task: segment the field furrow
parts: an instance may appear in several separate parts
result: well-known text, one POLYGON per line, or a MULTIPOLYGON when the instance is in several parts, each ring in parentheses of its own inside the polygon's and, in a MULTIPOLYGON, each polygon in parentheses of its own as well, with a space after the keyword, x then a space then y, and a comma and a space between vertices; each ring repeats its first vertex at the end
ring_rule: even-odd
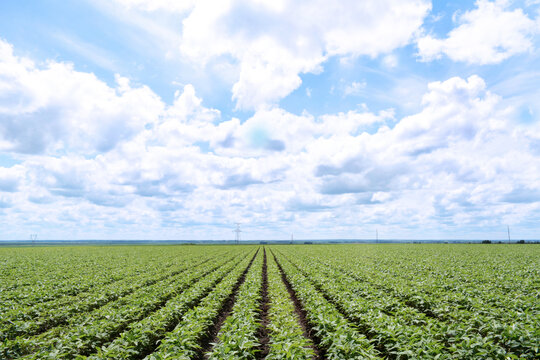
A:
POLYGON ((504 358, 514 356, 522 358, 533 359, 538 356, 538 333, 533 325, 526 321, 516 324, 512 322, 505 323, 497 322, 483 314, 460 311, 461 317, 452 321, 441 321, 441 319, 430 317, 414 308, 407 305, 392 295, 392 292, 375 288, 366 281, 361 281, 357 278, 345 275, 340 271, 331 271, 332 267, 325 266, 314 258, 296 256, 293 265, 310 279, 316 288, 321 291, 328 300, 335 304, 342 314, 355 323, 371 338, 379 349, 385 348, 388 355, 399 358, 403 354, 422 354, 427 358, 439 357, 444 358, 476 357, 489 356, 495 358, 504 358))
POLYGON ((105 347, 99 348, 97 353, 89 356, 89 359, 141 359, 153 352, 156 348, 158 343, 164 338, 169 331, 173 330, 186 312, 200 303, 201 299, 208 295, 213 288, 220 282, 232 271, 240 265, 249 255, 215 270, 208 274, 193 286, 176 297, 168 301, 165 306, 141 321, 130 324, 127 330, 123 332, 120 336, 105 347))
POLYGON ((181 322, 170 332, 166 336, 161 342, 156 351, 144 358, 150 360, 173 359, 202 359, 207 350, 211 348, 211 341, 219 331, 224 320, 230 312, 234 304, 235 298, 239 288, 244 282, 248 273, 252 269, 252 265, 259 254, 259 249, 245 267, 238 267, 226 278, 221 282, 202 300, 200 305, 188 311, 183 317, 181 322))
POLYGON ((163 272, 162 270, 150 271, 146 274, 135 279, 131 278, 125 279, 122 283, 103 287, 95 292, 73 297, 72 299, 64 299, 58 304, 50 302, 29 308, 25 308, 19 311, 15 309, 5 313, 0 322, 0 340, 5 339, 12 340, 19 336, 33 336, 69 322, 79 314, 92 311, 131 294, 144 287, 150 286, 180 274, 189 269, 200 266, 212 259, 208 258, 201 261, 194 259, 185 262, 174 270, 163 272))
POLYGON ((270 336, 269 353, 266 359, 323 359, 322 352, 319 348, 319 339, 312 335, 314 332, 306 317, 306 312, 302 307, 301 303, 281 268, 278 266, 274 256, 272 253, 269 269, 269 280, 270 304, 269 314, 270 324, 269 323, 270 336))
POLYGON ((112 340, 126 328, 131 323, 139 320, 162 307, 168 300, 184 291, 205 275, 233 259, 227 258, 214 265, 192 268, 167 280, 144 288, 118 300, 110 303, 89 313, 81 314, 71 318, 66 326, 57 327, 38 336, 15 340, 6 342, 6 349, 18 348, 21 355, 32 353, 26 357, 32 359, 38 359, 52 354, 56 357, 65 356, 69 357, 75 354, 88 354, 112 340))
POLYGON ((354 324, 350 323, 338 310, 334 305, 324 298, 304 275, 283 257, 282 261, 275 259, 279 267, 292 287, 306 312, 307 319, 310 324, 315 335, 318 339, 317 343, 322 352, 323 358, 330 359, 377 359, 382 356, 373 346, 364 334, 360 333, 354 324))

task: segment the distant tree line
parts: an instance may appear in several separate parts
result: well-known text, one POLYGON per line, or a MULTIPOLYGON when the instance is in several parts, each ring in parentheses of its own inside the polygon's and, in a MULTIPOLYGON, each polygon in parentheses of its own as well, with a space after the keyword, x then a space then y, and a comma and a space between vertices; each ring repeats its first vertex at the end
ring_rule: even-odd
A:
MULTIPOLYGON (((522 244, 539 244, 540 242, 540 241, 530 241, 520 240, 516 242, 513 243, 522 244)), ((485 244, 499 243, 497 244, 507 243, 502 241, 494 242, 490 241, 492 240, 484 240, 480 243, 485 244)))

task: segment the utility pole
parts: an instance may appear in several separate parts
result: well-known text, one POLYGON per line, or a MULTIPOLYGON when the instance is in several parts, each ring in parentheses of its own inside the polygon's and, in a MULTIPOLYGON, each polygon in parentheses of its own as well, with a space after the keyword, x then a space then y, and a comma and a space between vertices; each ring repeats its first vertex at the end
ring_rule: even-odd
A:
POLYGON ((380 242, 379 241, 378 236, 378 229, 376 229, 376 243, 380 242))
POLYGON ((291 237, 290 244, 293 244, 293 234, 291 234, 291 237))
POLYGON ((236 229, 232 231, 235 232, 235 244, 239 244, 240 238, 240 234, 242 231, 240 229, 240 223, 235 223, 236 225, 236 229))
POLYGON ((508 240, 509 245, 511 241, 510 234, 509 225, 507 225, 508 239, 508 240))

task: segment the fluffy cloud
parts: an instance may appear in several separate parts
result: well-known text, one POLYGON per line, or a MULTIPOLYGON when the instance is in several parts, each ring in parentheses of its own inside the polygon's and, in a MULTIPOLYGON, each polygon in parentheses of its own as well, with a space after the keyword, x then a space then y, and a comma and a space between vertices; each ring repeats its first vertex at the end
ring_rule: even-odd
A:
POLYGON ((4 168, 0 167, 1 170, 0 175, 0 192, 15 192, 19 190, 19 183, 24 175, 24 168, 18 166, 10 168, 4 168))
MULTIPOLYGON (((508 220, 517 203, 528 203, 531 209, 538 209, 539 204, 535 194, 539 191, 532 174, 540 175, 536 157, 527 148, 534 140, 530 132, 537 134, 538 128, 524 129, 509 120, 511 110, 502 105, 502 99, 486 90, 484 81, 475 75, 467 79, 453 78, 443 82, 434 82, 429 85, 429 92, 424 96, 422 112, 401 119, 392 129, 383 126, 373 135, 360 134, 349 146, 329 145, 325 149, 334 149, 334 156, 325 161, 320 160, 314 172, 319 179, 321 193, 334 196, 355 195, 359 204, 369 204, 372 208, 377 203, 383 203, 386 208, 381 212, 387 214, 393 213, 402 222, 409 212, 415 215, 421 224, 444 223, 446 227, 458 224, 496 224, 508 220), (498 217, 487 220, 493 212, 499 212, 498 217)), ((363 211, 372 216, 375 210, 363 211)), ((314 146, 325 146, 320 143, 314 146)))
MULTIPOLYGON (((375 113, 354 111, 316 116, 307 113, 293 114, 277 107, 261 109, 244 121, 224 117, 219 111, 204 106, 193 85, 186 85, 169 106, 145 86, 131 87, 126 79, 119 77, 112 87, 65 64, 52 62, 39 67, 25 58, 14 56, 11 47, 4 43, 0 65, 1 131, 3 151, 19 158, 20 164, 0 168, 0 224, 27 231, 30 225, 44 237, 140 238, 141 232, 152 238, 230 238, 229 225, 241 219, 248 228, 261 230, 262 237, 279 236, 294 230, 306 237, 356 236, 363 228, 381 225, 395 236, 406 237, 420 225, 427 234, 464 227, 471 231, 532 218, 540 209, 538 179, 540 175, 540 129, 537 124, 523 125, 511 120, 512 111, 503 98, 490 92, 481 77, 455 78, 430 83, 417 113, 398 119, 391 110, 375 113), (43 138, 41 147, 27 148, 21 144, 34 137, 43 138), (57 111, 55 116, 43 117, 39 113, 54 107, 57 111), (23 131, 10 130, 36 127, 30 137, 23 131)), ((20 230, 12 230, 7 236, 26 237, 20 230)))
POLYGON ((323 62, 331 56, 376 56, 387 53, 410 42, 414 34, 420 27, 431 6, 429 2, 421 0, 405 1, 323 1, 307 2, 285 1, 265 1, 252 2, 240 1, 199 1, 183 22, 181 51, 195 62, 204 64, 215 58, 228 59, 239 68, 239 75, 232 88, 233 96, 239 108, 258 109, 275 103, 301 85, 300 73, 320 73, 323 62))
POLYGON ((493 64, 498 63, 514 55, 533 50, 533 35, 537 34, 540 30, 538 23, 540 18, 535 21, 527 16, 522 9, 509 10, 510 3, 506 0, 498 0, 493 2, 486 0, 478 0, 476 4, 477 8, 459 16, 459 25, 451 31, 446 39, 439 39, 429 35, 423 37, 418 40, 418 53, 423 61, 429 61, 440 57, 444 54, 454 61, 460 61, 472 64, 493 64))
POLYGON ((365 88, 366 88, 367 84, 366 82, 357 82, 355 81, 345 87, 344 92, 344 96, 356 96, 360 95, 365 88))
POLYGON ((86 153, 107 151, 115 147, 117 143, 130 139, 155 120, 155 115, 164 107, 162 102, 148 87, 131 88, 127 79, 117 77, 117 88, 112 88, 91 74, 76 71, 70 63, 48 62, 40 66, 27 59, 15 56, 11 45, 0 39, 0 150, 32 154, 48 152, 57 152, 78 150, 86 153))

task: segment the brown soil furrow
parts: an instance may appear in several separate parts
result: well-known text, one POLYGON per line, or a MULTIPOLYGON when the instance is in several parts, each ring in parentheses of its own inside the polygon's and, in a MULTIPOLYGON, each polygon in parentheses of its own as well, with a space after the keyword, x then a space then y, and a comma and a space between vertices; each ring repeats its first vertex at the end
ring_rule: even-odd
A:
MULTIPOLYGON (((166 335, 166 334, 174 329, 180 320, 172 322, 165 326, 165 331, 163 335, 158 337, 155 341, 146 348, 142 350, 136 355, 131 359, 136 360, 140 360, 145 358, 156 350, 159 346, 161 341, 166 335)), ((201 294, 196 298, 191 301, 188 305, 189 309, 197 306, 200 304, 201 300, 205 298, 212 290, 212 288, 208 288, 205 292, 201 294)), ((228 275, 226 274, 217 279, 214 283, 214 287, 222 281, 228 275)), ((186 310, 184 314, 188 311, 186 310)))
MULTIPOLYGON (((85 313, 89 313, 93 311, 109 305, 114 302, 129 296, 142 289, 146 286, 150 286, 156 284, 161 281, 165 282, 177 275, 189 269, 185 268, 184 269, 173 272, 155 279, 150 279, 139 286, 134 287, 114 296, 101 303, 97 302, 94 304, 90 304, 84 311, 85 313)), ((53 321, 45 324, 36 331, 28 334, 31 336, 37 336, 57 327, 68 325, 71 318, 65 317, 66 318, 56 319, 53 321)), ((199 267, 212 259, 208 259, 193 266, 194 267, 199 267)), ((201 277, 206 275, 208 273, 205 273, 198 277, 194 278, 194 281, 198 281, 201 277)))
MULTIPOLYGON (((162 299, 158 302, 154 304, 151 308, 142 312, 140 316, 138 316, 131 321, 136 322, 140 321, 146 317, 151 316, 151 314, 155 313, 165 306, 168 301, 175 296, 178 296, 179 294, 172 293, 167 295, 162 299)), ((113 341, 120 336, 122 332, 126 330, 130 326, 130 322, 126 322, 117 328, 109 334, 107 338, 97 339, 94 344, 101 345, 99 346, 107 345, 113 341)), ((198 276, 193 278, 192 282, 185 287, 181 292, 183 292, 187 290, 193 286, 201 279, 206 276, 210 273, 221 267, 227 265, 222 263, 222 265, 205 271, 198 276)), ((85 348, 80 351, 79 355, 87 356, 97 349, 91 348, 85 348)), ((227 261, 227 263, 234 261, 234 257, 233 259, 227 261)))
MULTIPOLYGON (((189 269, 186 268, 182 268, 181 270, 177 270, 166 275, 153 279, 149 279, 140 285, 132 287, 111 296, 106 300, 101 302, 97 301, 84 307, 84 310, 78 309, 78 311, 73 310, 73 314, 75 315, 80 312, 89 313, 100 308, 108 305, 125 297, 129 296, 145 287, 150 286, 162 281, 165 282, 169 279, 189 269)), ((60 318, 45 319, 41 325, 36 329, 25 334, 21 334, 21 336, 37 336, 57 327, 68 324, 72 318, 67 316, 60 318)), ((192 266, 198 267, 213 259, 209 258, 192 266)))
POLYGON ((268 313, 269 305, 268 288, 267 265, 267 260, 266 251, 263 247, 264 254, 262 274, 261 299, 262 297, 261 305, 261 309, 260 316, 261 326, 259 330, 258 336, 260 345, 259 350, 260 350, 257 354, 257 359, 264 359, 267 355, 269 351, 269 345, 268 347, 269 340, 268 323, 269 325, 268 313))
MULTIPOLYGON (((373 345, 377 351, 381 353, 385 359, 396 359, 396 355, 388 352, 380 340, 375 340, 375 338, 380 338, 379 334, 373 331, 373 329, 366 324, 358 322, 357 320, 350 317, 345 310, 342 305, 334 300, 324 292, 318 284, 311 279, 293 262, 289 260, 290 263, 304 276, 323 297, 327 302, 334 306, 337 311, 348 321, 356 326, 358 330, 360 330, 373 345)), ((286 256, 282 254, 284 257, 286 256)))
POLYGON ((239 287, 244 283, 246 275, 258 254, 259 248, 248 265, 239 278, 233 288, 231 293, 221 308, 213 324, 208 331, 206 336, 202 339, 199 355, 194 359, 199 360, 208 358, 208 353, 212 350, 212 345, 218 342, 218 334, 226 318, 231 314, 239 287))
POLYGON ((288 280, 285 273, 276 257, 272 251, 272 254, 280 272, 282 280, 285 285, 290 296, 291 300, 294 304, 295 312, 298 317, 300 325, 306 338, 310 339, 313 344, 312 348, 314 352, 315 356, 312 358, 315 360, 321 360, 326 358, 324 352, 320 346, 320 339, 316 335, 312 328, 307 319, 307 312, 303 307, 301 302, 298 298, 294 290, 288 280))
MULTIPOLYGON (((359 330, 369 339, 375 348, 383 355, 385 359, 399 359, 399 354, 389 352, 385 345, 384 341, 393 341, 391 340, 385 340, 380 333, 376 331, 368 324, 351 317, 347 312, 343 305, 330 297, 321 287, 321 286, 308 277, 299 267, 297 264, 289 260, 292 265, 305 276, 320 294, 331 304, 338 310, 340 314, 350 322, 356 325, 359 330)), ((441 340, 447 348, 451 345, 447 336, 446 336, 441 340)), ((396 315, 381 311, 391 317, 396 315)), ((504 349, 504 345, 500 344, 504 349)), ((510 350, 505 348, 508 352, 510 350)))

